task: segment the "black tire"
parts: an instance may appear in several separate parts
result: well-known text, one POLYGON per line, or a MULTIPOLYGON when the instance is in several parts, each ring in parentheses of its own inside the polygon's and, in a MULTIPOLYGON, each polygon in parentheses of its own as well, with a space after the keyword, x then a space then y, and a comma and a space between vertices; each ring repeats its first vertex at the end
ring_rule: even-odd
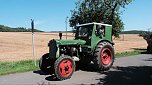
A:
POLYGON ((56 77, 60 80, 63 80, 71 78, 71 75, 72 77, 74 70, 75 72, 75 63, 71 57, 65 55, 60 57, 55 61, 54 68, 55 66, 55 73, 56 77))
POLYGON ((52 61, 49 57, 49 53, 44 54, 40 59, 39 62, 39 67, 43 72, 47 72, 48 73, 52 72, 54 65, 53 67, 54 64, 53 59, 52 61))
POLYGON ((147 51, 148 53, 152 53, 152 46, 150 47, 151 46, 147 46, 147 51))
POLYGON ((110 43, 106 42, 100 42, 96 47, 95 51, 94 56, 95 57, 93 61, 94 61, 95 66, 97 66, 97 69, 102 70, 102 71, 109 70, 113 64, 114 60, 114 51, 113 47, 110 43))

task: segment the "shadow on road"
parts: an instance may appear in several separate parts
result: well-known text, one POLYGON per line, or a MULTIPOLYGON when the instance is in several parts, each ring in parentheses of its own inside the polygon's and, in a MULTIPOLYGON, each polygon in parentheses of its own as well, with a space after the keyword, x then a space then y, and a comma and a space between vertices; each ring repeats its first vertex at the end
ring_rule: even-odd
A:
MULTIPOLYGON (((103 78, 101 78, 97 79, 97 80, 101 81, 96 84, 101 85, 152 85, 152 66, 142 66, 136 67, 138 66, 121 67, 117 66, 117 67, 110 68, 112 69, 110 71, 102 72, 100 73, 103 75, 107 75, 103 78)), ((36 71, 34 71, 32 72, 40 75, 48 75, 45 79, 45 80, 50 81, 59 81, 55 76, 54 74, 48 74, 40 70, 36 71)), ((93 67, 95 66, 91 65, 90 65, 86 68, 82 70, 87 71, 96 72, 98 71, 94 68, 93 67)), ((151 60, 152 60, 152 58, 148 59, 151 60)))
POLYGON ((100 72, 98 73, 102 72, 98 70, 95 64, 90 63, 90 65, 89 63, 86 67, 80 68, 80 70, 90 72, 100 72))
POLYGON ((32 72, 40 75, 50 75, 48 73, 41 71, 43 70, 37 70, 39 71, 34 71, 32 72))
POLYGON ((110 71, 103 73, 107 76, 104 78, 97 79, 101 81, 97 83, 100 85, 152 85, 152 66, 144 66, 138 67, 134 66, 130 66, 128 67, 116 67, 112 68, 115 70, 112 71, 110 71))
MULTIPOLYGON (((126 67, 116 66, 114 67, 112 67, 111 70, 103 72, 99 72, 102 74, 100 75, 105 75, 105 77, 98 78, 99 82, 98 81, 97 85, 152 85, 152 66, 130 66, 126 67)), ((39 70, 38 71, 34 71, 32 72, 40 75, 46 75, 47 77, 46 76, 45 80, 50 81, 59 81, 55 76, 54 74, 49 74, 42 72, 44 71, 39 70)), ((89 64, 86 68, 82 69, 81 70, 89 72, 98 72, 93 64, 89 64)), ((146 61, 152 61, 152 58, 147 58, 149 59, 143 60, 146 61)))
POLYGON ((152 58, 147 58, 149 59, 145 59, 144 61, 152 61, 152 58))
MULTIPOLYGON (((41 75, 43 75, 47 76, 45 79, 45 80, 50 81, 59 81, 56 77, 53 71, 49 71, 49 73, 45 72, 44 72, 41 70, 36 70, 38 71, 33 71, 33 73, 41 75)), ((97 70, 95 65, 90 63, 89 65, 83 68, 77 68, 76 71, 83 70, 83 71, 92 72, 97 72, 102 73, 97 70)))
POLYGON ((44 78, 49 81, 59 81, 54 74, 55 73, 50 73, 50 74, 46 72, 41 71, 43 70, 37 70, 39 71, 34 71, 32 72, 40 75, 45 75, 48 77, 44 78), (47 76, 47 75, 48 75, 49 76, 47 76))
POLYGON ((49 75, 49 76, 45 78, 45 80, 50 81, 60 81, 59 78, 58 80, 54 74, 51 75, 49 75))

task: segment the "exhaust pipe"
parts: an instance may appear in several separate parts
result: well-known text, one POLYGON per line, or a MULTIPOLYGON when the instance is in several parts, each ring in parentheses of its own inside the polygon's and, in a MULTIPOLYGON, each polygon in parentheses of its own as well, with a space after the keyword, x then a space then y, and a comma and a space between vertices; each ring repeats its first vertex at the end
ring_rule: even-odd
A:
POLYGON ((59 33, 60 41, 62 38, 62 33, 59 33))

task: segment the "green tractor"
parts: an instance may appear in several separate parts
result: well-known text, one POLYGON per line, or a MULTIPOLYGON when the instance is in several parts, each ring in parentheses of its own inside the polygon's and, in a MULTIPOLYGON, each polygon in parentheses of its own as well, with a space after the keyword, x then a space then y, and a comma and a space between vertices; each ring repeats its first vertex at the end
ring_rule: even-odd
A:
MULTIPOLYGON (((97 23, 93 22, 93 23, 82 24, 75 27, 75 39, 73 40, 60 40, 54 40, 56 39, 50 40, 49 44, 48 42, 49 49, 49 53, 44 54, 41 58, 39 62, 39 66, 42 71, 49 72, 54 72, 55 76, 60 80, 63 80, 68 79, 72 76, 74 71, 75 71, 76 66, 76 62, 78 63, 79 67, 85 67, 91 63, 89 62, 93 63, 98 70, 103 71, 107 70, 113 65, 114 59, 114 50, 113 46, 114 44, 112 41, 112 26, 107 24, 97 23)), ((60 34, 59 33, 60 37, 62 36, 61 32, 60 34)))

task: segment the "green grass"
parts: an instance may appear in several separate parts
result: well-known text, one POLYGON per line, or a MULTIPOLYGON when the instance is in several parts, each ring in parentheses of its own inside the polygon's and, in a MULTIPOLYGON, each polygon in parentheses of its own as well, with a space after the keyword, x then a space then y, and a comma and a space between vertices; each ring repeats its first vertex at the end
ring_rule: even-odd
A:
MULTIPOLYGON (((11 62, 0 62, 0 75, 4 75, 9 74, 17 73, 30 71, 39 70, 39 69, 38 65, 36 67, 34 64, 33 60, 25 60, 25 61, 11 62)), ((145 50, 135 50, 137 51, 126 52, 120 53, 116 53, 115 57, 116 55, 116 58, 124 57, 128 56, 141 54, 141 52, 145 52, 145 50)), ((37 63, 38 64, 38 60, 37 63)))
POLYGON ((39 65, 35 66, 33 60, 25 60, 25 61, 11 62, 0 62, 0 75, 12 74, 13 73, 25 72, 29 71, 38 70, 39 69, 38 66, 39 65))
POLYGON ((142 53, 142 52, 146 52, 146 50, 134 50, 136 51, 131 51, 127 52, 117 53, 115 54, 116 58, 125 57, 129 56, 138 55, 142 53))

